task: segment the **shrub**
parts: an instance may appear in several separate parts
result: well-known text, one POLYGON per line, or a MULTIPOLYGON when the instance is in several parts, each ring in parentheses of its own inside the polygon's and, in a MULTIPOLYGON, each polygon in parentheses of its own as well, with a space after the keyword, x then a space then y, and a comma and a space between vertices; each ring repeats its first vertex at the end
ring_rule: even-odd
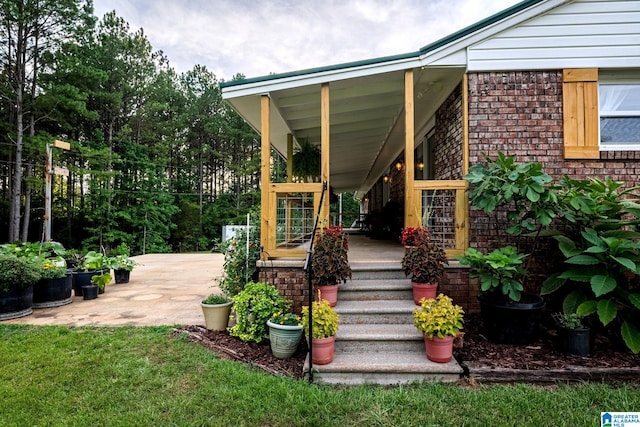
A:
POLYGON ((203 304, 212 305, 224 304, 229 303, 230 299, 224 295, 218 294, 210 294, 204 299, 202 301, 203 304))
POLYGON ((463 320, 464 310, 459 306, 453 304, 453 300, 449 297, 441 293, 434 299, 429 299, 423 298, 421 301, 421 307, 414 310, 413 315, 414 324, 416 328, 430 338, 434 337, 443 338, 447 336, 456 336, 463 326, 463 320))
POLYGON ((0 291, 8 291, 12 289, 22 289, 34 285, 41 277, 42 272, 41 265, 39 261, 23 257, 18 257, 8 254, 0 254, 0 291))
MULTIPOLYGON (((318 301, 314 301, 312 304, 312 324, 313 339, 321 339, 331 337, 337 333, 339 321, 339 316, 335 310, 330 306, 327 300, 321 299, 318 295, 318 301)), ((303 316, 302 317, 303 328, 306 335, 309 336, 309 307, 305 305, 302 309, 303 316)))
POLYGON ((257 282, 250 282, 245 285, 243 290, 233 297, 236 325, 231 328, 230 334, 239 338, 243 341, 254 341, 258 343, 269 337, 268 328, 266 322, 273 317, 275 313, 287 311, 291 305, 290 301, 282 297, 274 286, 266 283, 257 282))

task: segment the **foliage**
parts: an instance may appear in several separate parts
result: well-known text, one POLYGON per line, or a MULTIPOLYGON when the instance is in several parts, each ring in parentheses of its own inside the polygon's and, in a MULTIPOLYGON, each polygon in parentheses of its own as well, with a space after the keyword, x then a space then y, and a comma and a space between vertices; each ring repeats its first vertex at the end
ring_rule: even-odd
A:
POLYGON ((279 313, 274 313, 270 320, 271 323, 280 325, 293 326, 302 326, 301 320, 300 316, 299 316, 294 313, 288 312, 283 314, 282 312, 277 312, 279 313))
POLYGON ((416 241, 417 245, 413 247, 406 248, 402 260, 402 269, 406 276, 411 276, 411 280, 418 283, 426 283, 437 284, 444 273, 444 264, 449 264, 444 249, 436 243, 432 242, 426 229, 420 229, 419 235, 416 241))
POLYGON ((459 306, 453 304, 453 300, 449 297, 441 293, 434 299, 422 298, 420 308, 416 308, 413 312, 413 320, 415 327, 429 338, 437 337, 442 338, 449 336, 456 336, 463 326, 463 320, 464 310, 459 306))
POLYGON ((266 323, 275 313, 286 311, 291 305, 290 301, 282 297, 274 286, 266 283, 256 282, 250 282, 245 285, 243 290, 231 298, 234 302, 233 309, 235 311, 236 325, 230 329, 230 334, 239 338, 243 341, 254 341, 258 343, 269 337, 267 324, 266 323))
MULTIPOLYGON (((320 294, 319 292, 317 300, 312 302, 312 327, 313 339, 321 339, 331 337, 337 333, 339 321, 339 315, 329 304, 326 300, 320 298, 320 294)), ((309 306, 302 306, 302 317, 303 329, 306 335, 309 336, 309 306)))
POLYGON ((101 270, 107 267, 108 258, 102 254, 98 252, 94 251, 89 251, 83 256, 79 265, 78 266, 79 270, 90 271, 101 270))
POLYGON ((335 285, 341 282, 346 282, 346 279, 352 277, 352 273, 348 261, 348 238, 343 232, 341 226, 334 226, 323 229, 316 237, 311 255, 312 281, 312 285, 317 286, 335 285))
POLYGON ((120 270, 132 271, 139 263, 127 255, 121 254, 123 255, 119 255, 108 257, 104 260, 104 266, 109 269, 120 270))
POLYGON ((14 289, 22 289, 34 285, 41 277, 41 264, 36 260, 30 259, 26 257, 19 257, 9 254, 0 254, 0 291, 8 291, 14 289))
POLYGON ((508 234, 516 235, 537 230, 542 226, 548 226, 556 215, 555 209, 557 202, 557 196, 550 185, 552 178, 544 172, 541 164, 537 162, 517 163, 514 156, 507 156, 499 151, 495 161, 485 156, 486 165, 479 163, 472 166, 468 175, 464 177, 471 184, 469 192, 471 205, 481 209, 487 214, 495 212, 499 207, 505 207, 507 211, 507 220, 510 224, 506 230, 508 234))
POLYGON ((309 179, 314 179, 320 176, 321 172, 321 153, 319 147, 310 142, 307 138, 300 141, 300 147, 293 155, 293 172, 294 176, 305 181, 309 179))
POLYGON ((131 251, 129 247, 126 243, 123 242, 114 248, 109 252, 109 257, 114 257, 120 255, 130 256, 131 255, 131 251))
POLYGON ((202 304, 210 305, 214 305, 225 304, 231 301, 230 300, 230 299, 224 295, 218 294, 211 294, 206 297, 206 298, 202 300, 202 304))
POLYGON ((577 313, 555 313, 553 316, 557 323, 563 327, 569 329, 580 329, 584 328, 582 321, 582 317, 577 313))
POLYGON ((247 253, 247 231, 244 229, 239 230, 234 237, 221 244, 221 250, 224 254, 224 259, 222 276, 217 279, 217 283, 220 289, 226 294, 232 296, 236 295, 245 288, 246 283, 257 279, 257 268, 256 264, 260 257, 260 234, 259 215, 252 215, 249 232, 249 245, 247 253))
POLYGON ((91 283, 101 289, 104 289, 107 284, 109 284, 112 278, 110 274, 111 273, 105 273, 103 274, 95 275, 91 276, 91 283))
POLYGON ((404 246, 416 246, 423 241, 429 240, 429 235, 428 230, 424 227, 405 227, 402 231, 400 238, 401 244, 404 246))
POLYGON ((53 259, 45 259, 41 264, 42 272, 41 279, 55 279, 62 278, 66 276, 66 268, 65 264, 61 265, 53 259))
POLYGON ((465 252, 464 256, 458 258, 461 264, 469 266, 470 270, 469 274, 471 278, 478 278, 480 283, 480 291, 483 293, 492 293, 501 294, 516 302, 520 300, 523 289, 522 281, 527 273, 522 265, 527 255, 517 253, 516 247, 510 246, 506 246, 501 248, 497 249, 486 255, 473 248, 468 248, 465 252))
POLYGON ((16 243, 0 245, 0 254, 10 254, 20 258, 27 259, 40 265, 42 279, 50 279, 61 278, 66 275, 65 261, 62 255, 65 253, 64 247, 58 244, 52 242, 40 243, 21 242, 16 243))

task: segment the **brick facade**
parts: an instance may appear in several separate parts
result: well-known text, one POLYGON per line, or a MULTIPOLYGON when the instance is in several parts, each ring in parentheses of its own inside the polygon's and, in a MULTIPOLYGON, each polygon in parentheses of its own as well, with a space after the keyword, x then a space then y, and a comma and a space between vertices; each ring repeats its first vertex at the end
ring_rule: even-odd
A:
POLYGON ((462 100, 462 86, 458 85, 436 112, 435 131, 435 136, 436 142, 434 152, 434 178, 440 180, 459 180, 463 178, 462 167, 463 131, 462 114, 463 103, 462 100))
POLYGON ((273 284, 279 291, 283 297, 292 301, 291 311, 297 314, 301 314, 301 307, 308 304, 308 285, 306 275, 301 266, 273 266, 271 262, 259 262, 259 281, 273 284))

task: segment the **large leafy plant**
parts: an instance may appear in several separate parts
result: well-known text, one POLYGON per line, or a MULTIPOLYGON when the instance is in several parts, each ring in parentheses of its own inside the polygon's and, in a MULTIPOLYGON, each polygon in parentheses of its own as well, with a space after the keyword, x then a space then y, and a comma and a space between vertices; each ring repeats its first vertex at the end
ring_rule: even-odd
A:
POLYGON ((236 321, 236 325, 230 329, 230 334, 239 338, 243 341, 254 341, 258 343, 269 337, 268 328, 266 322, 276 313, 287 311, 292 302, 282 297, 274 286, 266 283, 258 282, 250 282, 245 285, 244 289, 232 298, 236 321))
POLYGON ((520 301, 523 288, 523 281, 527 274, 526 269, 522 266, 527 255, 518 253, 515 247, 511 246, 506 246, 501 248, 497 249, 486 255, 473 248, 467 249, 464 256, 459 258, 460 264, 470 266, 470 278, 479 278, 481 293, 493 293, 497 295, 503 295, 514 301, 520 301))
MULTIPOLYGON (((337 333, 339 321, 339 315, 330 305, 327 300, 321 299, 319 294, 317 301, 312 302, 312 339, 320 339, 332 337, 337 333)), ((303 329, 306 336, 309 336, 309 306, 302 306, 302 317, 303 329)))
POLYGON ((464 310, 459 306, 453 304, 453 300, 449 297, 441 293, 434 299, 422 298, 420 308, 416 308, 413 313, 413 319, 415 327, 429 338, 437 337, 442 338, 449 336, 456 336, 463 326, 463 320, 464 310))

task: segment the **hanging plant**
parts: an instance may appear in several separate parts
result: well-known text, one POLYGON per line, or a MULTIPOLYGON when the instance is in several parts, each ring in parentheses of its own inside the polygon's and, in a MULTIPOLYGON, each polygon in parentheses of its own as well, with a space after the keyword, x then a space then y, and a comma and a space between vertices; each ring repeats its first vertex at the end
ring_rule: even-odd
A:
POLYGON ((300 147, 293 155, 293 175, 306 181, 308 180, 312 181, 320 176, 321 172, 321 152, 319 147, 305 139, 300 142, 300 147))

